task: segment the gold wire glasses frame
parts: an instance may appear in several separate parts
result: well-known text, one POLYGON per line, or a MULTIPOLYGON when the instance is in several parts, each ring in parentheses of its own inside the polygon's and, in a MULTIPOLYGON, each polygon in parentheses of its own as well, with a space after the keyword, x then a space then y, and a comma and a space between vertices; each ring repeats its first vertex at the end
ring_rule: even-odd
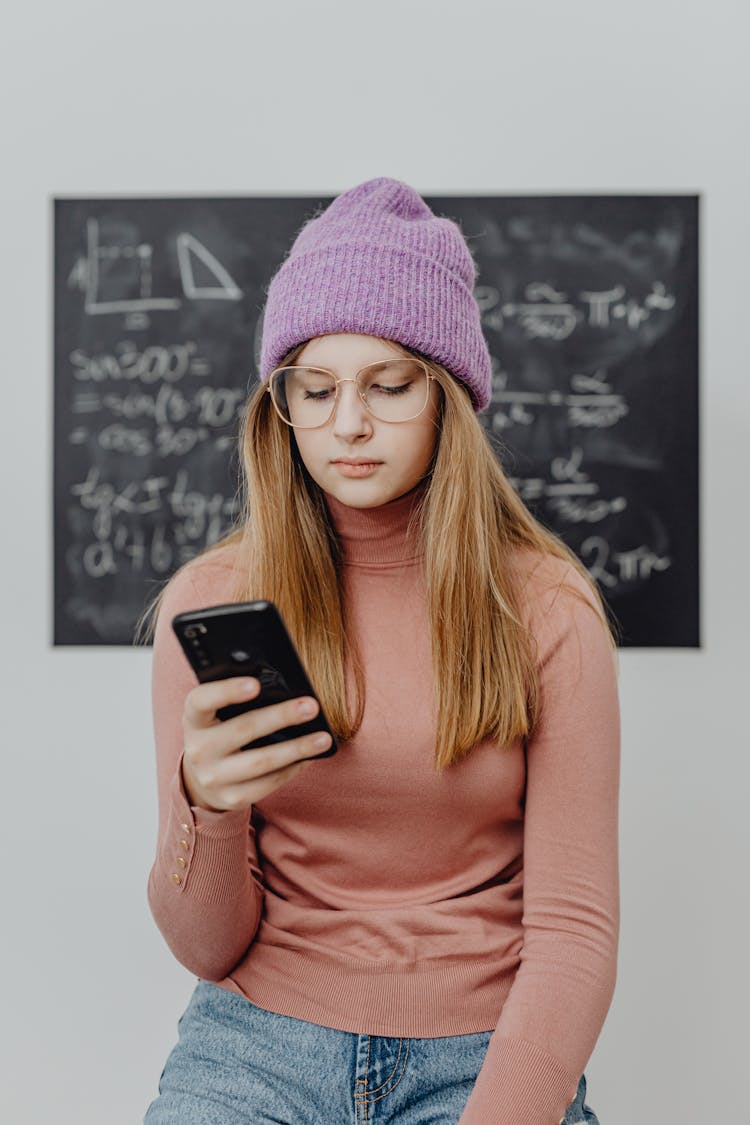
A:
POLYGON ((429 401, 429 381, 437 381, 436 376, 431 373, 424 362, 416 358, 409 357, 407 361, 421 368, 426 376, 426 390, 424 403, 416 413, 407 418, 393 419, 383 419, 375 412, 367 401, 366 392, 362 391, 359 381, 360 376, 372 368, 378 368, 391 361, 385 360, 376 361, 361 368, 353 378, 339 379, 328 369, 311 365, 291 366, 284 366, 274 369, 269 376, 266 390, 270 395, 273 406, 284 423, 294 428, 307 429, 320 428, 330 422, 336 411, 339 395, 339 384, 346 382, 354 382, 358 395, 368 411, 378 420, 394 424, 413 420, 423 413, 429 401), (301 426, 287 418, 277 403, 274 391, 274 380, 285 371, 316 371, 328 376, 335 381, 335 393, 330 413, 324 421, 312 426, 301 426))

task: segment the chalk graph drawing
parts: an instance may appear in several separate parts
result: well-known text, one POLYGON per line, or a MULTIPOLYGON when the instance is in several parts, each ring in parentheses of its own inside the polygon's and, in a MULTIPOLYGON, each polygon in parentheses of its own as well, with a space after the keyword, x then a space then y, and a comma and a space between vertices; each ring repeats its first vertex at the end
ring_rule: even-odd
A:
POLYGON ((243 294, 228 272, 215 257, 199 240, 189 233, 182 233, 177 236, 177 252, 183 291, 187 297, 194 299, 201 298, 232 300, 239 300, 243 294), (218 286, 195 286, 191 254, 199 259, 218 281, 218 286))
MULTIPOLYGON (((89 315, 120 313, 132 315, 158 310, 177 310, 182 304, 182 298, 157 296, 153 292, 153 269, 154 247, 147 242, 102 244, 98 219, 88 218, 86 256, 78 260, 69 278, 69 283, 80 287, 85 293, 85 312, 89 315)), ((177 257, 182 294, 189 300, 240 300, 243 293, 226 268, 199 239, 186 231, 176 235, 177 257), (194 270, 195 259, 215 280, 215 284, 197 285, 194 270)))

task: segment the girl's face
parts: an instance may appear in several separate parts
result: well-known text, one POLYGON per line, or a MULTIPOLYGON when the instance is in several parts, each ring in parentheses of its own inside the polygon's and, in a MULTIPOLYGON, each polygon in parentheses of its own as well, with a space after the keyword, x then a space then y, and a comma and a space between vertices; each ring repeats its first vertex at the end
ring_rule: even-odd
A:
MULTIPOLYGON (((356 508, 371 508, 390 502, 415 487, 428 470, 438 436, 438 422, 441 391, 436 380, 430 380, 428 405, 415 419, 397 423, 380 421, 370 413, 360 398, 353 382, 339 384, 335 414, 324 426, 313 429, 291 429, 302 459, 310 475, 323 490, 347 505, 356 508), (364 476, 347 476, 341 459, 373 462, 375 467, 364 476)), ((369 335, 342 333, 316 337, 309 341, 294 361, 294 365, 312 365, 326 368, 339 378, 352 379, 367 364, 389 358, 400 358, 406 354, 397 344, 369 335)))

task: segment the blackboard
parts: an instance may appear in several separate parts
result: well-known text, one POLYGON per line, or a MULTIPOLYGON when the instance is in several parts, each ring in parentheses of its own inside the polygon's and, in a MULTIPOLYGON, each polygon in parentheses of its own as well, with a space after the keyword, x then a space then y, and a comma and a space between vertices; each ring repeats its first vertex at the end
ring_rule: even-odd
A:
MULTIPOLYGON (((622 625, 622 646, 699 647, 698 197, 693 195, 495 196, 424 196, 435 212, 458 220, 480 268, 476 293, 493 362, 493 399, 480 418, 504 467, 533 513, 577 551, 622 625)), ((141 610, 176 567, 219 538, 237 513, 239 412, 256 379, 265 289, 303 222, 334 197, 253 196, 225 198, 56 198, 54 202, 54 645, 130 645, 141 610)))

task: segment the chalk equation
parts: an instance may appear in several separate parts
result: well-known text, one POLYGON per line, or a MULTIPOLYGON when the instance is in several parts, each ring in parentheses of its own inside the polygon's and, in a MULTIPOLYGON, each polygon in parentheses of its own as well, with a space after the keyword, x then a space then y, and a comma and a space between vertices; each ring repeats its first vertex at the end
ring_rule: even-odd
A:
POLYGON ((132 340, 122 340, 115 343, 110 351, 89 352, 81 348, 74 348, 68 356, 72 378, 79 383, 89 382, 94 383, 106 380, 133 382, 148 384, 160 382, 177 382, 189 375, 200 376, 209 376, 212 372, 210 363, 198 353, 198 344, 191 340, 182 343, 139 346, 132 340))
POLYGON ((569 458, 553 457, 549 467, 549 478, 539 477, 510 477, 511 481, 524 502, 546 501, 547 506, 556 511, 562 520, 568 523, 596 523, 611 515, 625 511, 628 505, 627 497, 620 495, 607 499, 599 497, 600 485, 582 470, 583 450, 575 446, 569 458))
POLYGON ((606 379, 606 371, 601 367, 592 374, 576 373, 570 374, 570 389, 565 391, 554 388, 547 390, 509 389, 509 372, 502 370, 494 372, 492 380, 492 402, 491 427, 494 432, 501 432, 515 425, 530 427, 536 423, 540 408, 550 407, 564 412, 568 426, 572 428, 608 428, 613 426, 628 414, 628 406, 623 395, 614 391, 606 379))
POLYGON ((74 569, 78 568, 90 579, 102 579, 118 573, 166 575, 191 558, 201 549, 216 541, 236 516, 238 509, 237 499, 218 492, 204 492, 188 485, 187 470, 178 470, 174 478, 167 474, 117 484, 103 476, 99 468, 91 467, 83 480, 71 483, 70 497, 81 513, 86 513, 91 535, 69 553, 68 560, 74 569))
POLYGON ((599 536, 589 536, 581 543, 579 554, 590 575, 598 581, 607 592, 650 578, 652 574, 665 571, 673 564, 669 555, 658 554, 651 546, 642 543, 627 550, 617 550, 605 539, 599 536))
MULTIPOLYGON (((631 503, 624 494, 602 495, 602 485, 584 469, 584 450, 577 445, 568 457, 555 457, 549 462, 547 474, 542 476, 508 476, 512 484, 525 503, 532 507, 539 506, 547 518, 545 522, 554 523, 564 535, 565 529, 571 529, 577 553, 591 574, 609 591, 631 587, 670 567, 673 561, 667 552, 652 543, 640 542, 626 548, 619 545, 623 538, 638 532, 632 521, 618 519, 628 512, 631 503), (596 530, 596 534, 585 533, 588 526, 596 530)), ((654 512, 649 510, 648 521, 655 530, 660 545, 666 545, 668 538, 665 528, 654 512)))
POLYGON ((621 322, 634 332, 651 316, 674 307, 675 297, 661 280, 653 280, 649 291, 641 297, 629 295, 625 285, 619 284, 603 290, 579 290, 572 298, 564 291, 548 283, 536 281, 526 284, 522 301, 504 301, 500 289, 489 285, 476 286, 475 292, 484 326, 501 333, 509 322, 517 322, 528 339, 564 340, 571 336, 578 326, 583 324, 603 330, 621 322))
POLYGON ((70 409, 76 424, 69 429, 68 440, 71 445, 84 445, 93 440, 101 449, 143 457, 185 455, 204 442, 211 442, 218 451, 228 451, 235 445, 235 436, 227 430, 235 421, 245 397, 244 388, 215 385, 209 381, 213 374, 210 362, 201 356, 195 342, 139 348, 130 340, 117 342, 111 352, 91 354, 76 348, 69 356, 73 385, 70 409))

